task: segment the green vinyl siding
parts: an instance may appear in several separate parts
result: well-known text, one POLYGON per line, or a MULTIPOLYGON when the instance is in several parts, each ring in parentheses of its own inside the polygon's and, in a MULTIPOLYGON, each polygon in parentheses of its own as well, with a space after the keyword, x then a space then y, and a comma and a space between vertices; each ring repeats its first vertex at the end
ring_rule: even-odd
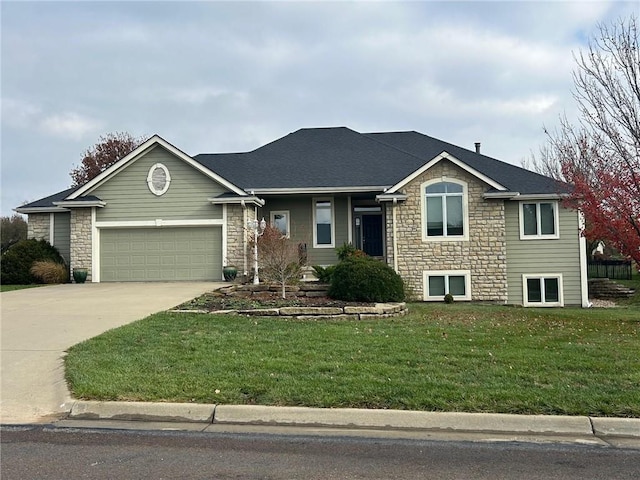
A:
POLYGON ((218 281, 222 279, 221 227, 164 228, 114 229, 100 229, 100 263, 101 281, 192 281, 209 280, 218 281))
POLYGON ((263 217, 269 222, 271 211, 290 211, 290 227, 291 231, 290 238, 297 242, 307 244, 307 265, 329 265, 337 263, 335 248, 331 247, 327 248, 313 248, 313 217, 314 199, 320 198, 324 199, 331 198, 334 203, 334 209, 335 247, 341 246, 348 241, 348 232, 349 228, 348 219, 348 196, 264 196, 266 203, 259 213, 259 217, 263 217))
POLYGON ((207 199, 218 195, 226 191, 222 186, 160 146, 156 146, 146 152, 124 169, 90 192, 107 203, 106 207, 97 209, 97 221, 144 221, 160 219, 167 220, 202 219, 222 219, 222 207, 211 205, 207 199), (170 173, 171 181, 168 192, 158 197, 150 191, 147 182, 147 176, 150 168, 157 163, 161 163, 167 167, 170 173))
POLYGON ((559 239, 520 240, 519 202, 505 202, 507 254, 508 303, 519 305, 523 304, 523 274, 529 275, 548 274, 562 274, 564 305, 582 305, 581 294, 580 259, 578 214, 574 211, 559 207, 559 239))
POLYGON ((54 213, 54 236, 53 234, 54 245, 58 250, 69 266, 70 262, 70 212, 61 212, 59 213, 54 213))

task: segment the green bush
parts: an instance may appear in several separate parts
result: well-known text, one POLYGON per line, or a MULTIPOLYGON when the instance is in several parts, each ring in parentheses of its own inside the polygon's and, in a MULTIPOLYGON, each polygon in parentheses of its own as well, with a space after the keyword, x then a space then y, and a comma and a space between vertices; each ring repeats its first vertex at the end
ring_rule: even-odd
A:
POLYGON ((23 240, 10 247, 1 257, 0 282, 4 285, 24 285, 36 283, 43 283, 40 279, 34 276, 30 271, 35 261, 45 261, 49 260, 61 264, 65 263, 58 250, 53 246, 44 240, 29 239, 23 240))
POLYGON ((69 273, 67 267, 63 264, 49 260, 44 261, 37 261, 33 262, 30 272, 32 275, 46 284, 59 284, 68 282, 69 278, 69 273))
POLYGON ((314 269, 315 275, 321 283, 327 283, 327 284, 331 283, 332 277, 336 267, 334 265, 325 267, 318 265, 314 265, 312 268, 314 269))
POLYGON ((378 302, 388 302, 403 301, 405 297, 403 282, 401 278, 391 267, 380 261, 370 257, 352 256, 348 257, 337 265, 333 274, 329 292, 331 298, 349 301, 378 302))
POLYGON ((444 296, 444 301, 446 304, 450 304, 454 302, 454 298, 452 294, 448 293, 444 296))
POLYGON ((336 247, 336 254, 339 260, 342 261, 352 256, 362 257, 367 256, 365 252, 356 248, 353 244, 349 243, 345 243, 340 247, 336 247))

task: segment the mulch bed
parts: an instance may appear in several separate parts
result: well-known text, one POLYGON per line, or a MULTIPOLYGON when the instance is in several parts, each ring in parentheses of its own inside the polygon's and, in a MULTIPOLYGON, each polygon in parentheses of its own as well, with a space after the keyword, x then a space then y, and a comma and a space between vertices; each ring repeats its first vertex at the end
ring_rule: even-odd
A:
POLYGON ((286 307, 290 306, 327 307, 362 306, 372 305, 370 303, 362 302, 349 302, 337 300, 324 296, 310 297, 287 294, 287 298, 283 299, 279 292, 266 291, 264 292, 248 292, 238 291, 227 294, 218 291, 214 291, 203 295, 197 298, 178 306, 177 309, 184 310, 205 310, 209 311, 224 310, 243 310, 286 307))

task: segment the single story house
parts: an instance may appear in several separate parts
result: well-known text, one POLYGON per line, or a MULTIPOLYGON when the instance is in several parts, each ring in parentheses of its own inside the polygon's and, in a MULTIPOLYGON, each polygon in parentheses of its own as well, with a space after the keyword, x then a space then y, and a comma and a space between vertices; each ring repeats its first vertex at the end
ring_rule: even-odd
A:
POLYGON ((234 264, 246 272, 252 268, 246 230, 248 220, 265 218, 295 240, 306 244, 309 265, 329 265, 337 262, 335 248, 348 242, 392 266, 404 279, 412 297, 426 301, 440 300, 449 292, 458 300, 486 301, 527 306, 588 305, 585 242, 581 235, 581 216, 560 203, 568 187, 552 179, 481 154, 478 145, 473 151, 412 131, 376 133, 360 133, 345 127, 301 129, 250 152, 189 155, 156 135, 89 182, 14 209, 28 215, 29 237, 47 239, 61 251, 71 268, 86 267, 92 282, 134 281, 221 280, 223 265, 234 264))

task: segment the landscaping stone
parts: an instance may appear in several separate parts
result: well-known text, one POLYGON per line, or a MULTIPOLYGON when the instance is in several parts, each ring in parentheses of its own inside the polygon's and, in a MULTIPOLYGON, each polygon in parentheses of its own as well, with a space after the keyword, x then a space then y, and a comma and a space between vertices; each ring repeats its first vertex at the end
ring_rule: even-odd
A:
POLYGON ((280 310, 280 315, 336 315, 344 313, 343 309, 338 307, 281 307, 280 310))

